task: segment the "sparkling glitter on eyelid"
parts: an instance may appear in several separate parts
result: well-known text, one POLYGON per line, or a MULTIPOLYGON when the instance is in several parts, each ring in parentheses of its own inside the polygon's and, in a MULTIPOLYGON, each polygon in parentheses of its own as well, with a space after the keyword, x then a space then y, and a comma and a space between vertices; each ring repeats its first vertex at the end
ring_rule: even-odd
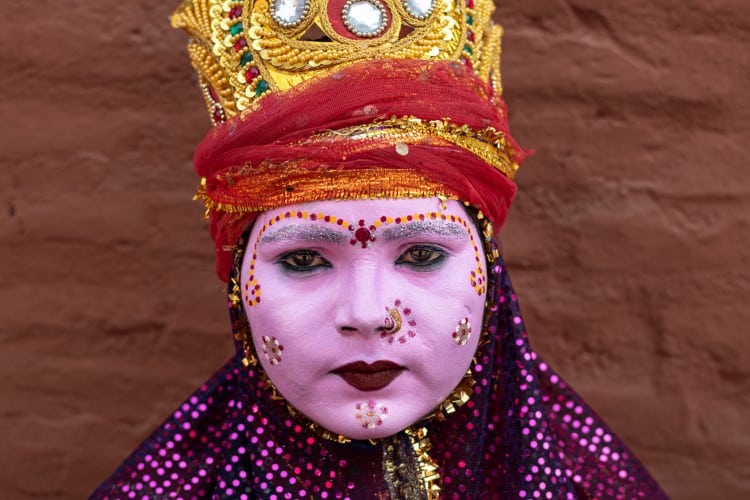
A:
POLYGON ((394 227, 390 227, 382 231, 382 238, 387 241, 421 235, 430 234, 458 240, 465 240, 469 236, 461 225, 456 223, 448 223, 424 221, 415 221, 404 224, 400 224, 394 227))
POLYGON ((314 226, 289 225, 280 228, 268 233, 264 234, 260 241, 263 243, 269 243, 284 240, 317 241, 336 243, 341 243, 346 239, 346 235, 331 229, 314 226))

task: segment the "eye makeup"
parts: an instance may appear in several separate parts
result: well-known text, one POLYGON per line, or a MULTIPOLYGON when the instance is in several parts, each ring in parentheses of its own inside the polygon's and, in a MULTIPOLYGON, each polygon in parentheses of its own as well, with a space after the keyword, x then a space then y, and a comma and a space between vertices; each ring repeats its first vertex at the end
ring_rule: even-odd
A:
MULTIPOLYGON (((470 283, 478 295, 482 295, 486 289, 486 280, 481 263, 483 255, 469 228, 468 223, 460 216, 438 212, 418 213, 395 217, 384 215, 369 224, 364 220, 360 220, 356 226, 343 219, 329 214, 301 211, 290 211, 278 214, 261 228, 253 247, 249 278, 245 284, 245 301, 248 306, 257 305, 261 300, 261 287, 254 274, 258 245, 287 241, 314 242, 314 241, 338 244, 348 240, 351 245, 360 245, 365 251, 376 241, 375 232, 386 241, 392 241, 425 235, 432 235, 459 240, 470 239, 475 254, 476 268, 470 272, 470 283), (287 219, 296 219, 329 224, 335 227, 329 227, 319 224, 291 224, 276 228, 271 228, 276 224, 287 219), (342 229, 349 230, 349 237, 342 229)), ((440 266, 446 254, 438 248, 431 245, 425 245, 420 251, 434 252, 428 260, 414 260, 405 254, 399 257, 398 265, 407 265, 416 270, 428 271, 440 266)), ((309 272, 321 266, 301 266, 280 261, 291 272, 309 272)))
POLYGON ((415 236, 434 235, 459 240, 466 240, 469 236, 465 229, 458 223, 439 221, 423 221, 418 220, 401 224, 383 229, 381 233, 383 240, 390 241, 407 238, 415 236))
POLYGON ((288 240, 304 241, 306 242, 315 241, 338 244, 343 242, 348 238, 345 234, 328 227, 316 225, 291 224, 268 231, 261 237, 260 243, 265 244, 288 240))

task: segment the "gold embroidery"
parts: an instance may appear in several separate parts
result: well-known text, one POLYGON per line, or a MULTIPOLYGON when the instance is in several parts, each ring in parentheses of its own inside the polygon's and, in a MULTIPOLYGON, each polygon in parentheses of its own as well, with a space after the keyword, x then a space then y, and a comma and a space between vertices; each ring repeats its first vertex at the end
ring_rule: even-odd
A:
MULTIPOLYGON (((440 183, 431 181, 412 171, 381 168, 338 170, 327 170, 323 168, 312 171, 294 168, 290 165, 278 166, 266 165, 251 169, 252 175, 238 169, 237 175, 231 175, 231 197, 218 195, 214 192, 209 193, 204 182, 199 185, 195 198, 202 200, 208 213, 212 211, 235 213, 260 212, 288 205, 321 200, 340 200, 372 198, 418 198, 440 196, 455 200, 457 196, 440 183)), ((229 184, 225 177, 215 179, 218 183, 229 184)))
POLYGON ((389 25, 380 33, 362 34, 357 35, 350 30, 341 30, 340 22, 334 22, 329 16, 341 16, 341 12, 329 11, 328 0, 309 0, 299 18, 286 22, 273 12, 274 1, 265 0, 185 0, 171 17, 172 26, 188 31, 194 43, 207 49, 202 52, 191 50, 191 59, 202 80, 218 65, 226 77, 212 82, 218 94, 232 96, 224 110, 228 119, 249 107, 270 92, 284 91, 316 76, 332 74, 347 65, 375 59, 449 60, 462 62, 477 75, 497 89, 500 32, 490 20, 495 4, 490 0, 435 0, 428 12, 423 14, 411 12, 403 0, 382 0, 379 4, 389 25), (324 38, 319 40, 306 39, 305 35, 312 28, 319 30, 324 38))

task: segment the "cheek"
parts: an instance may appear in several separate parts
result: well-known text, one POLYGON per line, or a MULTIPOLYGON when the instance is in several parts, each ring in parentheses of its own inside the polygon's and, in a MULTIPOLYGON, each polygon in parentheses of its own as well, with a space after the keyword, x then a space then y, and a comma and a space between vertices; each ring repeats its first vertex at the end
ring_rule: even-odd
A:
MULTIPOLYGON (((447 329, 452 333, 461 321, 465 320, 478 328, 483 314, 486 292, 486 281, 483 260, 477 262, 472 251, 456 256, 457 264, 442 276, 438 285, 430 289, 425 289, 407 299, 421 325, 428 317, 432 326, 441 325, 443 330, 447 329)), ((482 254, 479 259, 484 259, 482 254)))
POLYGON ((259 302, 252 302, 252 291, 246 292, 245 309, 251 329, 256 352, 275 383, 285 386, 289 392, 288 384, 296 385, 295 374, 305 373, 308 377, 316 374, 320 359, 326 358, 325 353, 333 352, 335 336, 331 335, 331 294, 316 293, 316 285, 296 282, 294 286, 290 286, 289 280, 275 270, 273 263, 259 261, 254 272, 259 285, 264 291, 259 302), (289 379, 287 383, 279 382, 279 377, 289 379))

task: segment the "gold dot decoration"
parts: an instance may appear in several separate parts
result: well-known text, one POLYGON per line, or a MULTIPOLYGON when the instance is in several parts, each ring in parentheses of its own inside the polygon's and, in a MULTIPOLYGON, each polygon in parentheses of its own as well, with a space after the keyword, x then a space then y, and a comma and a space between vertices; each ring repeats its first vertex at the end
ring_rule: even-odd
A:
POLYGON ((397 225, 414 221, 439 220, 460 224, 466 230, 473 248, 476 266, 470 273, 470 283, 478 295, 484 294, 486 290, 486 277, 482 267, 482 261, 484 257, 467 221, 460 216, 438 212, 417 213, 394 217, 384 215, 368 225, 362 219, 355 225, 342 218, 321 213, 302 211, 287 211, 276 216, 263 225, 253 246, 248 278, 244 287, 245 303, 251 307, 261 303, 261 286, 258 282, 255 273, 255 267, 257 259, 257 249, 263 235, 268 229, 282 220, 293 219, 316 221, 332 224, 346 229, 351 233, 350 244, 355 245, 361 244, 361 248, 366 249, 376 240, 374 234, 379 227, 390 225, 397 225))

